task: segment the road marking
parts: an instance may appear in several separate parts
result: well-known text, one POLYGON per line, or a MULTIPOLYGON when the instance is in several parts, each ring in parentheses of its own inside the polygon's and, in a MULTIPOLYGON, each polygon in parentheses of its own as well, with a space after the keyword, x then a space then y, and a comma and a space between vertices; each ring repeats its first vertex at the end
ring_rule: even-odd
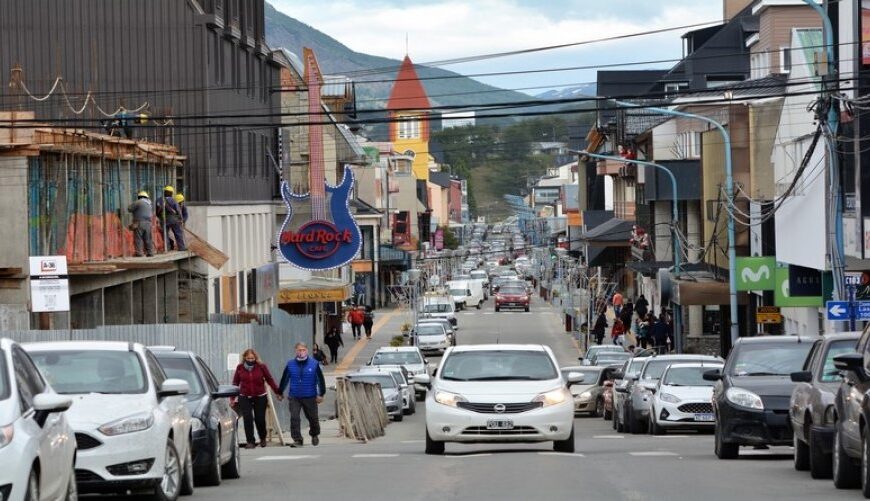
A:
POLYGON ((445 457, 456 458, 467 458, 484 457, 491 456, 494 454, 490 453, 474 453, 470 454, 449 454, 444 456, 445 457))
POLYGON ((672 456, 677 456, 677 454, 672 452, 666 451, 645 451, 641 452, 630 452, 629 455, 637 457, 651 457, 672 456))
POLYGON ((263 456, 256 459, 258 461, 275 461, 290 460, 311 459, 318 458, 321 456, 311 455, 285 455, 281 456, 263 456))
POLYGON ((403 440, 405 441, 401 441, 401 443, 406 444, 414 444, 423 443, 426 441, 424 440, 403 440))
MULTIPOLYGON (((363 337, 356 342, 342 359, 338 366, 335 368, 334 372, 343 374, 348 371, 350 367, 353 363, 356 357, 368 343, 370 339, 363 337)), ((379 317, 371 329, 374 336, 391 318, 398 314, 400 310, 396 309, 379 317)))
POLYGON ((373 453, 369 454, 354 454, 351 458, 388 458, 397 457, 400 455, 395 453, 380 454, 373 453))
POLYGON ((575 457, 582 458, 586 456, 581 453, 573 453, 551 452, 539 452, 538 455, 545 456, 552 456, 575 457))
POLYGON ((596 435, 592 437, 595 439, 624 439, 625 437, 621 435, 596 435))
POLYGON ((666 435, 653 435, 654 438, 688 438, 691 436, 689 435, 682 435, 676 434, 672 435, 668 434, 666 435))

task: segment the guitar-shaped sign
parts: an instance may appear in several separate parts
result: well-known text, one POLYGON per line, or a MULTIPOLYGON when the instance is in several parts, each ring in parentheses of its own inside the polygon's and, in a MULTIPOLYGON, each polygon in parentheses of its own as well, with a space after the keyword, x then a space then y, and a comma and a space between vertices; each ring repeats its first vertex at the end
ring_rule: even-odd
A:
POLYGON ((313 50, 305 48, 303 52, 305 67, 305 78, 308 90, 309 154, 309 194, 301 195, 292 193, 286 180, 282 181, 281 193, 289 211, 279 234, 279 249, 286 260, 293 265, 306 270, 326 270, 342 266, 356 257, 361 245, 361 236, 359 228, 349 209, 348 203, 354 179, 351 169, 345 166, 343 178, 337 187, 326 184, 324 172, 323 136, 322 123, 325 118, 321 104, 321 93, 322 77, 313 50))

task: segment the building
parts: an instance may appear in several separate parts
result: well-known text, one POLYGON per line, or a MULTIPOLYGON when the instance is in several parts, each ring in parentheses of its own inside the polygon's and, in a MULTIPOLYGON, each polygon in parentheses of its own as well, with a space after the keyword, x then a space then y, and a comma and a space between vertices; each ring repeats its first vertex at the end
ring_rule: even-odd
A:
POLYGON ((401 64, 387 102, 387 109, 390 120, 389 129, 389 140, 395 149, 404 155, 413 158, 412 171, 417 180, 428 181, 429 177, 429 149, 431 105, 425 90, 409 57, 406 55, 401 64))

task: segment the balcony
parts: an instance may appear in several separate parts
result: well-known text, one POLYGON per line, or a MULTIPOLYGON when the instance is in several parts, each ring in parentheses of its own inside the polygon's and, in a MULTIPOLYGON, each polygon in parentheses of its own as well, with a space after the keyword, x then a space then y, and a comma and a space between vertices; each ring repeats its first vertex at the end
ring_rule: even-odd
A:
POLYGON ((625 221, 636 221, 636 206, 635 202, 624 202, 614 201, 613 207, 614 209, 614 216, 625 221))
POLYGON ((637 176, 637 165, 633 163, 614 160, 601 160, 597 162, 597 176, 607 175, 619 177, 628 177, 633 178, 637 176))

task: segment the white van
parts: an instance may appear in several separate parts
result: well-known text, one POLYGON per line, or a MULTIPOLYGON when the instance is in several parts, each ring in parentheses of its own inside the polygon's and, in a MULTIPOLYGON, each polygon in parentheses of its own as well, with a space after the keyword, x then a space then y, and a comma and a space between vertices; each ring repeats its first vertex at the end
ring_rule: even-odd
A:
POLYGON ((462 309, 473 306, 480 310, 484 301, 481 281, 477 280, 454 281, 448 282, 448 287, 457 309, 462 309))
POLYGON ((484 300, 488 299, 489 280, 489 276, 485 270, 473 270, 470 274, 472 280, 480 280, 483 291, 484 300))
POLYGON ((450 322, 454 329, 458 329, 457 320, 455 313, 455 304, 453 298, 447 295, 439 295, 437 296, 423 296, 420 306, 420 313, 422 318, 441 318, 446 319, 450 322))

